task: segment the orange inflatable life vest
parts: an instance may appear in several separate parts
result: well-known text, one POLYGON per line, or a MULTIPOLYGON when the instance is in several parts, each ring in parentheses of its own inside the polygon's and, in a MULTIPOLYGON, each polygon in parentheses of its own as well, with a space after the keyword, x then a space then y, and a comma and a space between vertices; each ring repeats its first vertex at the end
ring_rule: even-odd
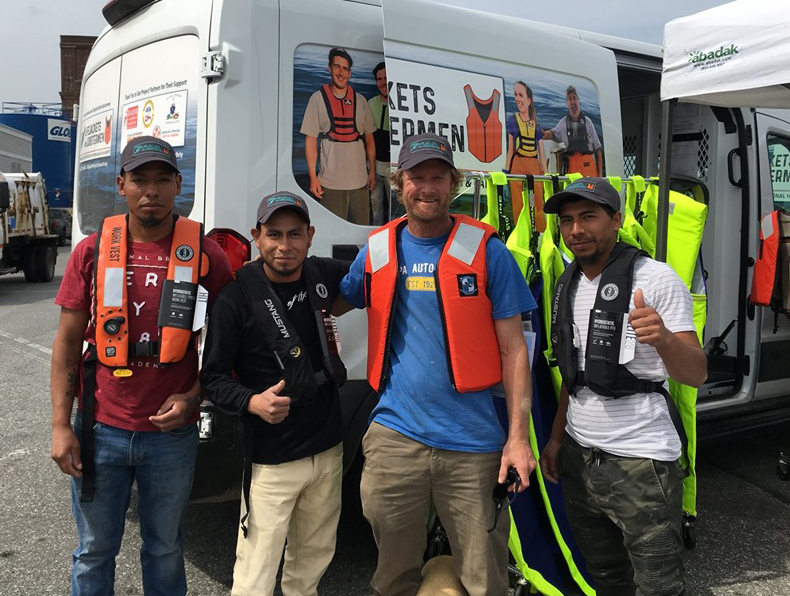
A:
POLYGON ((502 132, 502 124, 499 117, 500 92, 495 89, 488 100, 482 100, 476 97, 472 90, 471 86, 467 84, 464 88, 469 114, 466 119, 469 151, 481 162, 490 163, 502 154, 503 137, 502 132))
MULTIPOLYGON (((463 393, 483 390, 501 382, 501 363, 499 347, 492 317, 492 305, 486 293, 486 243, 497 232, 491 227, 465 215, 453 214, 454 224, 438 262, 434 274, 435 288, 442 325, 450 381, 457 392, 463 393)), ((389 366, 389 355, 394 307, 398 291, 397 234, 408 223, 405 217, 389 223, 370 234, 365 269, 365 297, 368 316, 368 353, 367 376, 370 384, 378 393, 384 389, 389 366)))
POLYGON ((767 306, 778 312, 785 312, 788 308, 787 301, 789 297, 783 290, 783 284, 787 285, 787 280, 790 276, 788 259, 790 243, 790 213, 782 210, 776 210, 764 216, 761 221, 760 236, 760 248, 754 267, 752 288, 750 296, 751 303, 758 306, 767 306))
POLYGON ((176 215, 166 280, 162 285, 159 313, 159 338, 157 342, 129 343, 129 321, 126 279, 127 247, 127 214, 106 217, 98 236, 95 261, 94 298, 93 303, 97 357, 102 364, 112 367, 127 366, 130 356, 156 356, 159 364, 170 364, 182 360, 194 335, 192 329, 197 299, 197 285, 200 278, 208 274, 208 257, 202 253, 202 224, 176 215))
POLYGON ((360 134, 356 126, 356 94, 350 85, 346 87, 346 95, 342 98, 337 98, 333 93, 329 84, 325 84, 320 89, 330 121, 330 130, 326 135, 330 140, 338 142, 353 142, 359 140, 360 134))

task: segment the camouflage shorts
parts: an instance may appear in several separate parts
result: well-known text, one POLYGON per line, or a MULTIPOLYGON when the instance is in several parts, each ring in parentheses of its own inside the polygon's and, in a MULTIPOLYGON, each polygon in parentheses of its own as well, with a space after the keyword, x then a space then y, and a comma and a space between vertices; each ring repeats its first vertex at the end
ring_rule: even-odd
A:
POLYGON ((595 580, 597 596, 676 596, 684 593, 681 552, 682 482, 683 472, 678 462, 666 462, 648 459, 615 456, 594 448, 585 448, 566 436, 559 454, 559 468, 567 515, 577 543, 595 580))

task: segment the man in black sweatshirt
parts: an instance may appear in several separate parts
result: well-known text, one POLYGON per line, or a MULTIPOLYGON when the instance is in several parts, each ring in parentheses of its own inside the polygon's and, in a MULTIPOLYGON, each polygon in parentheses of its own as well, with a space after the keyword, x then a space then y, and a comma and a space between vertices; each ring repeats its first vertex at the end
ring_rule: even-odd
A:
POLYGON ((305 200, 286 191, 265 197, 258 208, 256 226, 251 232, 261 257, 238 270, 237 279, 226 286, 213 305, 200 379, 212 402, 241 416, 245 423, 246 459, 241 524, 238 538, 232 595, 271 595, 286 538, 287 542, 281 588, 286 596, 315 596, 316 587, 334 554, 337 525, 341 506, 342 457, 341 424, 338 388, 345 380, 345 370, 338 356, 338 344, 331 313, 332 302, 339 293, 339 282, 349 270, 349 262, 306 256, 314 234, 305 200))

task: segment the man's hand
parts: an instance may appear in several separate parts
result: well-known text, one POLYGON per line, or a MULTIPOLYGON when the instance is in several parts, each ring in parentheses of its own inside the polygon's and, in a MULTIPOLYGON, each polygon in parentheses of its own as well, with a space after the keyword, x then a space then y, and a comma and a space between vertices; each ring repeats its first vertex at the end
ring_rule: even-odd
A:
MULTIPOLYGON (((507 476, 507 471, 510 466, 515 467, 521 480, 519 492, 523 492, 529 485, 529 477, 536 466, 536 461, 529 445, 525 441, 514 438, 510 438, 505 445, 503 449, 498 479, 499 484, 504 484, 507 476)), ((513 484, 508 491, 516 490, 513 484)))
POLYGON ((629 317, 629 322, 633 328, 637 339, 640 343, 650 345, 656 348, 660 347, 667 342, 672 334, 664 325, 663 320, 655 309, 646 305, 644 300, 642 288, 638 288, 634 294, 634 303, 635 309, 630 312, 629 317))
POLYGON ((366 185, 367 190, 371 192, 375 189, 376 185, 376 173, 374 168, 368 174, 366 185))
POLYGON ((554 134, 551 130, 543 130, 542 133, 542 137, 543 139, 552 140, 556 140, 554 134))
POLYGON ((195 409, 200 404, 200 392, 196 393, 193 391, 187 393, 170 395, 161 405, 156 415, 149 416, 149 420, 164 433, 181 427, 188 421, 195 409))
POLYGON ((310 191, 314 196, 320 200, 323 194, 323 189, 319 178, 317 176, 310 179, 310 191))
POLYGON ((63 426, 54 426, 52 437, 51 456, 62 472, 71 476, 78 478, 82 476, 82 466, 79 441, 69 425, 63 426))
POLYGON ((561 445, 561 441, 556 441, 550 439, 541 453, 540 458, 541 471, 545 479, 555 484, 559 482, 558 465, 557 461, 559 449, 561 445))
POLYGON ((250 399, 248 405, 248 411, 252 414, 257 415, 265 421, 271 424, 277 424, 283 421, 289 414, 291 400, 290 396, 280 395, 285 386, 285 380, 281 380, 275 385, 258 394, 253 395, 250 399))

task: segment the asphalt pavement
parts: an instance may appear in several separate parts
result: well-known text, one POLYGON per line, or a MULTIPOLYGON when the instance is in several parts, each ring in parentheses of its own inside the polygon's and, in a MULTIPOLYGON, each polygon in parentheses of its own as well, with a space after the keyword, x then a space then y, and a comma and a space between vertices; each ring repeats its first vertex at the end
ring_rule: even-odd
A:
MULTIPOLYGON (((76 545, 76 533, 71 515, 68 478, 60 473, 50 458, 50 417, 49 376, 51 351, 59 310, 53 302, 69 253, 68 247, 60 248, 55 281, 48 284, 26 284, 21 274, 0 277, 0 495, 0 596, 68 595, 71 553, 76 545)), ((775 456, 780 448, 790 449, 790 429, 788 425, 717 443, 701 443, 698 456, 699 494, 696 549, 686 552, 688 596, 790 596, 790 482, 780 482, 775 473, 775 456)), ((184 525, 189 594, 215 596, 230 594, 238 515, 238 502, 192 505, 184 525)), ((370 530, 361 514, 352 476, 346 479, 337 553, 318 590, 325 596, 362 596, 370 593, 367 585, 375 567, 376 553, 370 530)), ((127 516, 125 539, 117 560, 116 595, 142 594, 138 552, 140 543, 134 498, 127 516)))

